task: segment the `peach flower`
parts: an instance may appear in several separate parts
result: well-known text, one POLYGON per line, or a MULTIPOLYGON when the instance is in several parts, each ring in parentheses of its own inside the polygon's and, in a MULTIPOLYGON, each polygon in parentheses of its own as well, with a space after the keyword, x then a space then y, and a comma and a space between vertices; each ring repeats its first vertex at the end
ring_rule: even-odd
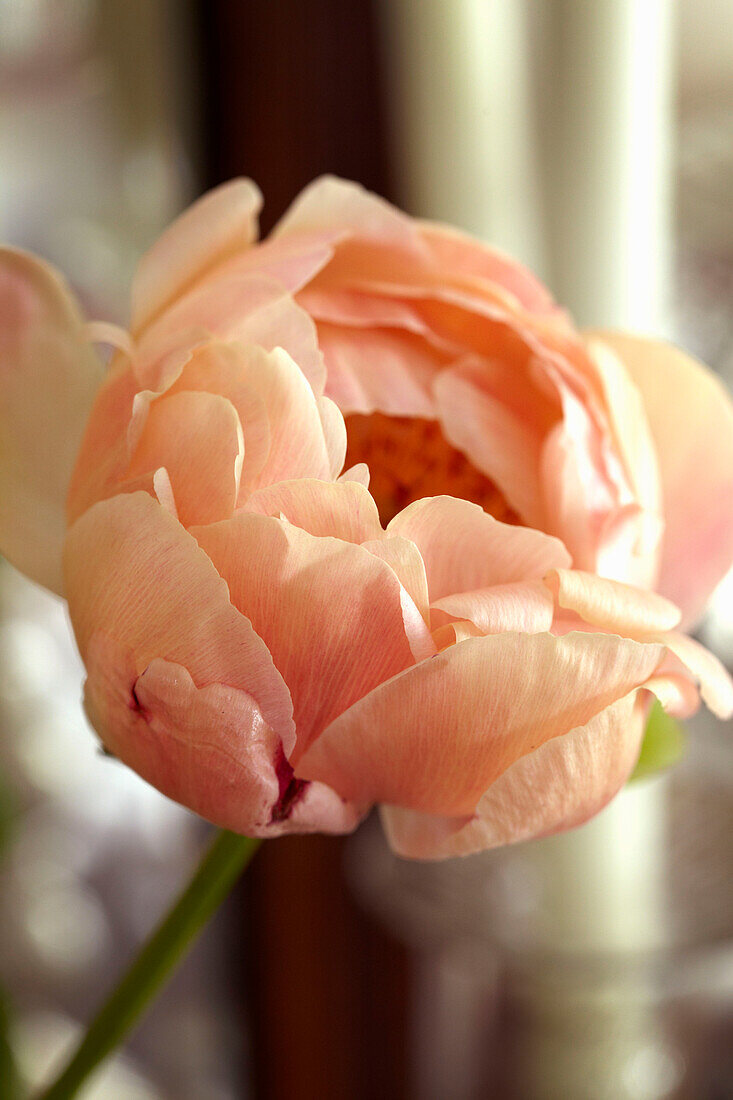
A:
MULTIPOLYGON (((712 433, 679 419, 680 446, 654 447, 639 392, 624 369, 639 344, 583 343, 536 282, 510 261, 447 231, 421 227, 350 185, 326 181, 305 194, 271 240, 255 247, 258 192, 239 181, 208 195, 180 218, 143 259, 134 284, 131 334, 107 325, 85 327, 71 293, 47 264, 8 249, 0 257, 0 544, 14 565, 65 596, 87 673, 86 712, 107 748, 165 793, 221 826, 261 836, 293 831, 348 831, 377 802, 394 850, 420 858, 459 854, 580 824, 613 797, 635 766, 651 693, 674 714, 689 715, 702 697, 721 716, 733 711, 733 686, 715 658, 677 630, 681 612, 665 597, 628 582, 655 571, 661 518, 657 455, 666 508, 698 508, 688 486, 698 466, 701 488, 730 485, 733 465, 712 433), (375 461, 382 520, 361 462, 341 474, 348 449, 375 461), (461 428, 478 446, 485 431, 495 459, 481 458, 455 435, 461 428), (117 349, 104 375, 91 342, 109 342, 117 349), (492 419, 476 422, 473 413, 494 385, 492 419), (383 434, 383 452, 370 445, 367 416, 383 434), (466 383, 472 400, 454 402, 448 392, 466 383), (532 463, 520 439, 532 440, 532 463)), ((697 541, 697 572, 713 583, 722 563, 707 526, 697 541)), ((731 415, 706 378, 709 419, 731 415)), ((692 536, 678 517, 671 531, 689 547, 692 536)), ((730 546, 730 509, 717 528, 730 546)), ((669 413, 649 402, 651 424, 669 413)), ((680 375, 700 371, 681 356, 680 375)))
POLYGON ((141 266, 134 292, 133 325, 138 329, 170 325, 192 315, 199 319, 216 302, 216 324, 230 325, 239 311, 237 283, 252 272, 281 281, 314 319, 328 374, 326 389, 348 419, 349 460, 369 462, 372 489, 385 520, 413 499, 443 491, 477 500, 497 515, 516 519, 561 537, 579 568, 660 591, 682 607, 686 624, 694 621, 733 557, 733 412, 719 380, 685 354, 657 341, 608 332, 580 335, 540 283, 516 262, 450 228, 413 220, 356 185, 326 177, 306 188, 267 240, 253 247, 261 198, 251 181, 235 181, 210 193, 169 229, 141 266))

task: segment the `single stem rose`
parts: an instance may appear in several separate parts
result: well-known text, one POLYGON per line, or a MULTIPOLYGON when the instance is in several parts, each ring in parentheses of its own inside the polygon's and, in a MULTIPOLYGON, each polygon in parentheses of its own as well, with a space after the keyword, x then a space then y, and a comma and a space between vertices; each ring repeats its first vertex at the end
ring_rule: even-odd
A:
POLYGON ((79 1088, 100 1064, 120 1043, 190 946, 197 935, 225 898, 242 871, 247 866, 262 841, 258 838, 250 838, 221 830, 216 836, 184 891, 145 944, 128 970, 90 1025, 81 1043, 60 1076, 41 1096, 41 1100, 67 1100, 77 1095, 79 1088))

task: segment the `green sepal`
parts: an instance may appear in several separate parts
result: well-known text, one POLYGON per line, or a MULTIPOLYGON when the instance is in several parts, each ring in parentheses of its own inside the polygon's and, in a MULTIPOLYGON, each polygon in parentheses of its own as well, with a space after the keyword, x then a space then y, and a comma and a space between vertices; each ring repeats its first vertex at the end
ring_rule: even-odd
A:
POLYGON ((687 736, 683 726, 665 712, 659 701, 655 700, 650 711, 638 761, 629 782, 644 778, 670 767, 681 759, 687 749, 687 736))

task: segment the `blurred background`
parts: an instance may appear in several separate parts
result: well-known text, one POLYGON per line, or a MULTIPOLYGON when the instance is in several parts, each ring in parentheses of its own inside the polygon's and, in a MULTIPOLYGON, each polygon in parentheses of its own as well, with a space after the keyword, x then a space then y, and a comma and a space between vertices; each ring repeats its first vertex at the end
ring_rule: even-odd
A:
MULTIPOLYGON (((129 280, 138 256, 180 209, 203 190, 239 173, 253 176, 265 194, 264 233, 308 180, 325 171, 357 180, 415 214, 450 221, 510 251, 534 267, 582 324, 620 325, 672 337, 733 381, 733 10, 730 0, 142 0, 0 0, 0 237, 55 261, 78 289, 91 315, 124 322, 129 280)), ((312 1098, 467 1100, 492 1095, 510 1100, 724 1100, 733 1096, 733 752, 730 729, 703 717, 691 724, 691 752, 673 775, 639 783, 590 826, 569 837, 434 867, 391 858, 373 821, 350 839, 310 837, 271 841, 128 1045, 84 1095, 99 1100, 210 1100, 312 1098)), ((12 1097, 13 1079, 42 1081, 186 876, 206 836, 206 827, 101 754, 79 708, 82 674, 61 604, 0 563, 0 1097, 12 1097)), ((701 631, 706 643, 733 666, 733 580, 720 586, 701 631)))

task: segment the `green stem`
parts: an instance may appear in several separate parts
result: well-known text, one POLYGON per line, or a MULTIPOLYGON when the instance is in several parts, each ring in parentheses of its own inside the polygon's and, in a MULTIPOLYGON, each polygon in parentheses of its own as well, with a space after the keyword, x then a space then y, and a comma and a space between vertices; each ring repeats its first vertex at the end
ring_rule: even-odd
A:
POLYGON ((129 969, 90 1025, 82 1042, 59 1077, 42 1095, 41 1100, 70 1100, 100 1063, 113 1051, 132 1028, 149 1002, 153 998, 200 931, 227 895, 242 871, 250 861, 261 841, 220 830, 193 876, 177 901, 144 945, 129 969))

